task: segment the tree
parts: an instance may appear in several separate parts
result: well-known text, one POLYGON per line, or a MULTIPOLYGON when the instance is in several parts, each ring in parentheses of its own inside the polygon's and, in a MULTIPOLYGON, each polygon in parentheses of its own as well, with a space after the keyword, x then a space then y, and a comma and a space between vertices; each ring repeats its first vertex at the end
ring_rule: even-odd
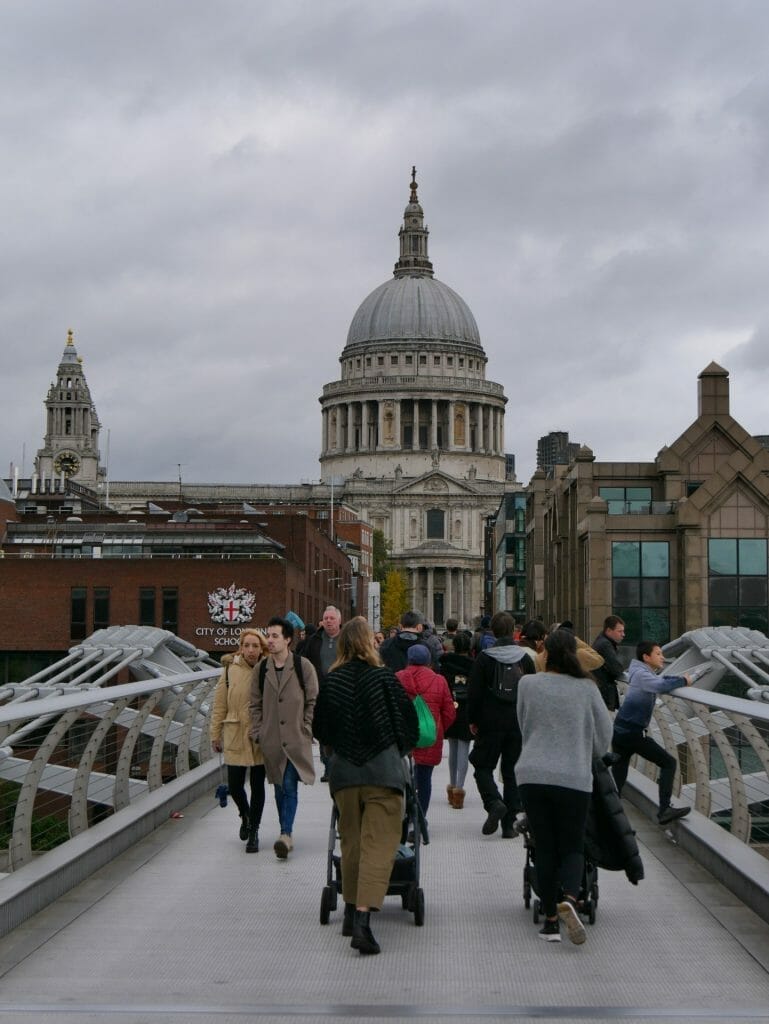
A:
POLYGON ((372 536, 372 564, 373 580, 377 582, 384 583, 391 566, 389 555, 392 546, 390 542, 386 539, 383 531, 379 529, 374 529, 372 536))
POLYGON ((383 594, 381 604, 381 622, 388 627, 399 623, 402 615, 408 608, 408 586, 405 574, 398 570, 390 569, 387 573, 383 586, 383 594))

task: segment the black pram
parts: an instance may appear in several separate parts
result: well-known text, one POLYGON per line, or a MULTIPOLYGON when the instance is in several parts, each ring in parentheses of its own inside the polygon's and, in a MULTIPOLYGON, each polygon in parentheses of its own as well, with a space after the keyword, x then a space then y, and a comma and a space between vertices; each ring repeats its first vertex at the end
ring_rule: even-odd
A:
MULTIPOLYGON (((599 898, 598 869, 624 870, 631 884, 637 884, 644 876, 643 866, 633 830, 628 821, 608 767, 614 755, 608 754, 604 759, 596 758, 593 763, 593 788, 586 829, 584 852, 584 868, 577 903, 579 913, 586 918, 591 925, 595 923, 597 903, 599 898)), ((536 871, 536 848, 524 815, 518 820, 518 828, 524 840, 526 859, 523 871, 523 898, 526 909, 531 908, 533 895, 533 921, 538 924, 542 908, 539 898, 535 895, 538 891, 536 871)))

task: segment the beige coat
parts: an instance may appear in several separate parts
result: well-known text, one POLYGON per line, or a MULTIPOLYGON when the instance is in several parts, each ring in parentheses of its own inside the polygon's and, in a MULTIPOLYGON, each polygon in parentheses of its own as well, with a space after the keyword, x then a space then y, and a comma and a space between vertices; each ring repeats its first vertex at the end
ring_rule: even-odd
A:
MULTIPOLYGON (((577 637, 576 640, 577 649, 576 653, 578 661, 585 672, 592 673, 595 669, 599 668, 603 665, 604 661, 603 657, 584 641, 577 637)), ((533 654, 535 666, 538 673, 546 671, 546 650, 533 654)))
POLYGON ((263 754, 268 783, 277 784, 282 783, 288 759, 293 763, 303 783, 310 785, 316 780, 312 752, 312 722, 318 691, 317 675, 311 662, 302 657, 304 691, 294 670, 293 654, 290 654, 278 680, 272 657, 268 657, 263 695, 259 685, 259 664, 252 671, 250 705, 251 737, 259 742, 263 754))
POLYGON ((220 677, 215 691, 210 726, 211 741, 222 743, 224 762, 229 765, 240 766, 251 766, 264 763, 259 745, 253 742, 249 735, 251 725, 249 707, 252 669, 240 655, 226 655, 222 660, 225 670, 220 677))

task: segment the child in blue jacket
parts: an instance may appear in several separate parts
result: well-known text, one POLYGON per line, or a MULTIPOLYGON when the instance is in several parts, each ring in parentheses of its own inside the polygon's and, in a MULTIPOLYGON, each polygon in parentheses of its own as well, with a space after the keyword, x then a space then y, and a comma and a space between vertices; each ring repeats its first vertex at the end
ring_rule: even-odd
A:
POLYGON ((616 786, 620 794, 626 780, 631 757, 636 754, 660 767, 658 822, 664 825, 688 814, 691 808, 670 806, 677 760, 646 734, 658 696, 680 687, 693 685, 689 675, 671 676, 657 674, 664 668, 665 659, 660 646, 654 641, 643 640, 637 645, 636 658, 632 660, 628 670, 628 687, 622 704, 615 717, 612 746, 619 759, 612 769, 616 786))

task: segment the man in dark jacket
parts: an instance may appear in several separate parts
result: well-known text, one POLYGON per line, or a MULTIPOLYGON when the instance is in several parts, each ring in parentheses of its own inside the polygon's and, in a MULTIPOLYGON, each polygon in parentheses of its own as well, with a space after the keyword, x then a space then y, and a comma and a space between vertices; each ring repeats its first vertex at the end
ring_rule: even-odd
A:
MULTIPOLYGON (((337 656, 337 643, 341 630, 342 618, 340 610, 334 606, 328 606, 323 614, 321 627, 310 636, 301 647, 299 653, 311 662, 316 671, 318 681, 321 686, 337 656)), ((321 758, 324 770, 320 782, 328 782, 328 759, 321 747, 321 758)))
POLYGON ((603 657, 604 663, 601 667, 594 670, 593 674, 599 686, 600 692, 609 711, 616 711, 619 706, 619 698, 616 682, 625 670, 618 656, 618 648, 625 635, 625 623, 619 616, 611 615, 604 620, 602 632, 598 635, 592 645, 594 650, 603 657))
POLYGON ((401 620, 401 629, 397 635, 386 640, 379 648, 379 654, 384 664, 395 672, 405 669, 408 665, 407 653, 409 648, 416 643, 422 643, 422 634, 425 620, 422 614, 415 610, 410 610, 403 613, 401 620))
POLYGON ((494 645, 479 653, 474 662, 469 685, 468 712, 469 729, 475 740, 469 759, 473 765, 475 781, 488 817, 481 829, 484 836, 495 833, 501 821, 503 838, 515 838, 515 818, 521 807, 514 771, 521 749, 521 734, 517 718, 516 703, 517 677, 535 672, 534 663, 526 649, 515 644, 513 637, 515 625, 512 616, 505 612, 498 612, 491 619, 490 627, 495 639, 494 645), (510 666, 514 689, 502 694, 498 686, 499 668, 510 666), (501 796, 494 778, 494 772, 500 758, 503 792, 501 796))

